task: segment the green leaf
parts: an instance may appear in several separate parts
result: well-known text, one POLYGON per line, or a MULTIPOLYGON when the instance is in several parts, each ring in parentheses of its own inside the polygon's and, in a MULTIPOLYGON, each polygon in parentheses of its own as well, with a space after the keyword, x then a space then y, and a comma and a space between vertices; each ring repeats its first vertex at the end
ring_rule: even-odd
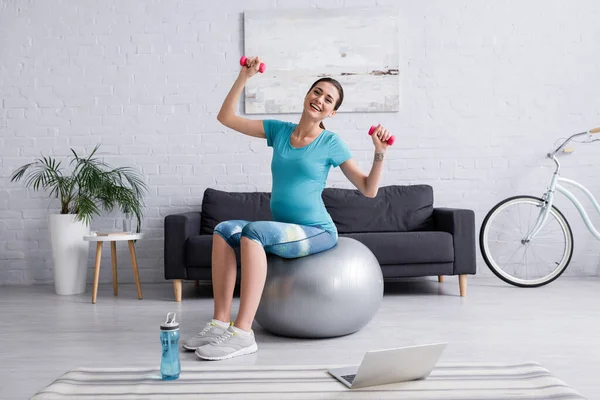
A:
POLYGON ((68 174, 64 174, 61 165, 62 161, 58 161, 51 157, 44 156, 31 163, 26 164, 15 170, 11 176, 11 183, 24 179, 25 185, 37 191, 42 189, 48 192, 50 197, 60 198, 61 206, 61 213, 77 213, 77 219, 89 224, 94 216, 100 216, 102 211, 110 212, 116 208, 124 212, 133 213, 137 218, 139 232, 143 215, 143 199, 149 190, 142 175, 135 169, 127 166, 115 168, 104 162, 97 154, 101 144, 97 144, 87 157, 82 157, 74 149, 70 148, 72 155, 68 166, 73 170, 68 174))

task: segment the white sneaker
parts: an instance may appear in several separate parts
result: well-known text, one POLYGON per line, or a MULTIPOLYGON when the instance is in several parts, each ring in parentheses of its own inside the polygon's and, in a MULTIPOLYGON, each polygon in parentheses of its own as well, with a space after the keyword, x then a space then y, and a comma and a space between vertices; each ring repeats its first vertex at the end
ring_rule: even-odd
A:
POLYGON ((187 350, 194 351, 198 348, 205 345, 210 343, 216 339, 220 336, 226 331, 228 326, 227 327, 223 327, 213 320, 207 323, 203 329, 195 336, 189 339, 182 342, 182 347, 187 350))
POLYGON ((254 332, 252 331, 247 335, 237 333, 231 325, 222 335, 212 342, 196 349, 195 354, 200 358, 213 361, 222 360, 253 353, 257 351, 257 345, 255 339, 254 332))

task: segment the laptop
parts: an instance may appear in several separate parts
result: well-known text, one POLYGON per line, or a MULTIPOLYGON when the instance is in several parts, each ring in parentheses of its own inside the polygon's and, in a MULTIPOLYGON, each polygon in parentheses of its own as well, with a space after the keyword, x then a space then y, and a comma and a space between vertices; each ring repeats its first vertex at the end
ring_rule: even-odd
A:
POLYGON ((327 372, 351 389, 422 379, 426 378, 431 372, 448 343, 437 343, 399 348, 370 351, 366 353, 360 365, 356 366, 331 369, 327 372))

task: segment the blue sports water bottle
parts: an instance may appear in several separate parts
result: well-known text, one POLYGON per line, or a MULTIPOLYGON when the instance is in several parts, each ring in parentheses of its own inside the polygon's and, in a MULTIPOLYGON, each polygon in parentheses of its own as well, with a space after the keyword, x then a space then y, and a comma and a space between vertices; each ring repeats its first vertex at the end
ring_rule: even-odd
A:
POLYGON ((167 319, 161 326, 160 338, 162 345, 162 355, 160 371, 163 380, 171 380, 178 379, 180 374, 181 369, 179 355, 179 348, 178 344, 180 335, 179 328, 179 323, 175 321, 176 313, 172 312, 167 314, 167 319))

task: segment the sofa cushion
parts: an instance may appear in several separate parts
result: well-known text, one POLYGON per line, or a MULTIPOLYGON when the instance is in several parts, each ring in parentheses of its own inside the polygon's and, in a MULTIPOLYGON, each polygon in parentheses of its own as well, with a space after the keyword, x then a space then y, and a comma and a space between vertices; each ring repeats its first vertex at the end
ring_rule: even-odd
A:
MULTIPOLYGON (((211 260, 213 237, 212 235, 195 235, 190 237, 186 240, 185 247, 185 251, 186 267, 194 267, 211 268, 211 260)), ((240 263, 240 255, 239 248, 233 250, 236 254, 236 258, 239 267, 240 263)))
POLYGON ((213 239, 212 235, 194 235, 196 236, 191 236, 186 240, 185 247, 185 254, 186 266, 191 267, 203 267, 210 268, 211 266, 212 243, 213 239))
POLYGON ((221 222, 228 220, 238 220, 259 221, 272 220, 272 216, 270 208, 270 193, 262 192, 228 192, 207 188, 204 193, 202 204, 202 212, 200 234, 212 234, 215 227, 221 222))
POLYGON ((326 188, 322 196, 326 207, 337 227, 339 233, 372 232, 405 232, 431 229, 433 225, 433 188, 428 185, 409 185, 405 186, 394 185, 379 188, 377 196, 369 199, 357 190, 333 188, 326 188))
POLYGON ((423 231, 421 232, 396 232, 374 233, 362 233, 340 234, 340 236, 350 237, 359 241, 366 245, 373 253, 376 257, 381 265, 432 263, 454 262, 453 238, 451 234, 446 232, 423 231))
MULTIPOLYGON (((446 232, 427 232, 400 232, 340 234, 340 236, 348 237, 358 240, 369 248, 376 257, 381 265, 440 263, 453 262, 454 258, 452 235, 446 232)), ((213 236, 209 235, 195 235, 188 238, 185 245, 186 266, 191 267, 201 267, 210 268, 213 236)), ((239 267, 240 259, 239 249, 235 249, 236 257, 239 267)))

